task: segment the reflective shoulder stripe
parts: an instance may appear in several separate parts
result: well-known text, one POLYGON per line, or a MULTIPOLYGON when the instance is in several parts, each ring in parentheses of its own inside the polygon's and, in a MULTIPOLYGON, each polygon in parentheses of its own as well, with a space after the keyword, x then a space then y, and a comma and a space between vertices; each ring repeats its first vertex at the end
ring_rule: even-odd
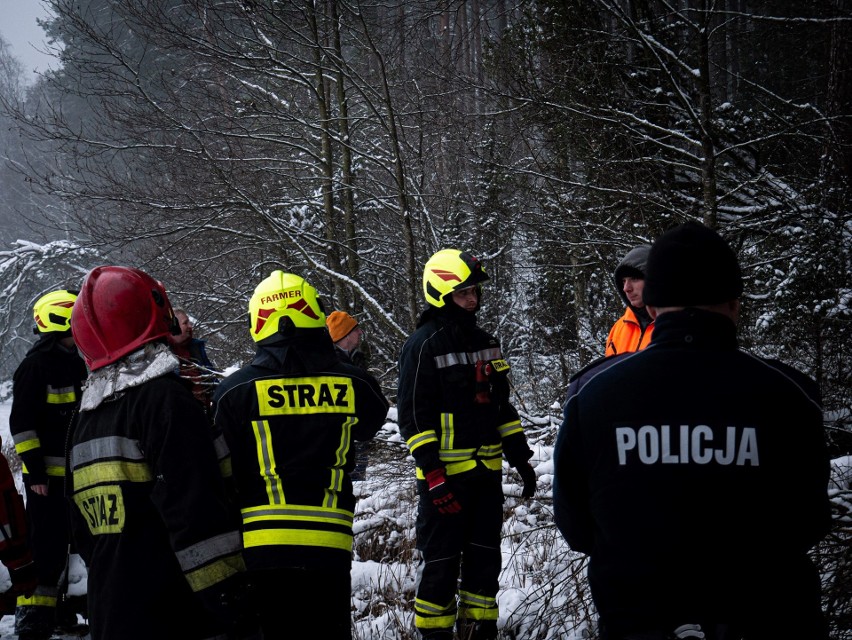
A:
POLYGON ((488 361, 501 359, 502 355, 500 349, 495 347, 491 347, 473 352, 459 352, 440 355, 434 357, 436 368, 444 368, 461 364, 474 364, 478 361, 488 361))
POLYGON ((461 352, 459 353, 450 353, 433 357, 437 368, 444 368, 460 364, 472 364, 476 361, 471 361, 469 358, 469 354, 461 352))
POLYGON ((478 351, 470 355, 474 358, 474 361, 486 361, 500 359, 502 356, 500 349, 495 347, 489 347, 489 348, 478 351))

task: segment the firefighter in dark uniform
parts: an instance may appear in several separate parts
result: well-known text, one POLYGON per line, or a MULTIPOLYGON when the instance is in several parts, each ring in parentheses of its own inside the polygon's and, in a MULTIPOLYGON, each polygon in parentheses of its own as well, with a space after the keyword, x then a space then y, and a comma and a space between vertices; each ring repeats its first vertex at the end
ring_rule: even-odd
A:
POLYGON ((18 597, 15 629, 20 638, 30 639, 48 638, 58 626, 71 627, 78 621, 59 584, 68 562, 70 536, 68 504, 65 495, 66 439, 76 414, 87 369, 75 346, 70 327, 71 311, 77 296, 75 291, 57 290, 42 296, 34 305, 35 332, 40 338, 26 355, 13 376, 13 399, 9 423, 17 454, 21 458, 32 547, 38 573, 38 586, 31 597, 18 597))
POLYGON ((453 638, 454 625, 463 639, 491 640, 497 636, 499 574, 502 564, 500 542, 503 519, 502 464, 503 454, 523 479, 523 497, 532 497, 537 479, 529 461, 532 456, 516 410, 509 401, 508 365, 504 359, 497 339, 478 327, 475 314, 479 307, 481 283, 489 278, 478 260, 469 253, 446 248, 433 255, 424 268, 423 289, 428 306, 402 350, 399 361, 398 410, 399 427, 416 464, 418 486, 417 547, 421 555, 421 574, 415 599, 415 625, 422 637, 438 640, 453 638))
POLYGON ((163 285, 140 270, 113 265, 94 268, 85 278, 71 320, 74 337, 90 371, 70 452, 73 533, 88 568, 88 599, 92 640, 187 640, 207 638, 256 638, 258 628, 243 579, 245 575, 240 532, 227 498, 205 411, 193 395, 189 383, 175 374, 179 364, 166 339, 178 327, 163 285))
POLYGON ((687 638, 767 640, 781 638, 827 639, 820 604, 820 582, 807 551, 826 535, 831 523, 827 491, 829 463, 824 440, 823 419, 816 382, 791 367, 739 350, 735 331, 743 285, 737 257, 717 232, 692 221, 666 232, 653 245, 647 263, 643 297, 656 325, 650 347, 615 361, 610 359, 568 401, 554 451, 554 520, 573 549, 590 555, 588 577, 604 640, 687 638))
POLYGON ((251 336, 258 346, 254 360, 219 383, 214 399, 214 422, 223 432, 231 452, 233 472, 242 519, 245 558, 257 595, 263 630, 266 638, 326 638, 344 640, 351 638, 351 569, 355 499, 350 475, 354 462, 353 440, 370 440, 384 423, 389 405, 374 378, 356 366, 339 362, 325 324, 325 314, 314 287, 299 276, 276 270, 256 287, 249 304, 251 336))

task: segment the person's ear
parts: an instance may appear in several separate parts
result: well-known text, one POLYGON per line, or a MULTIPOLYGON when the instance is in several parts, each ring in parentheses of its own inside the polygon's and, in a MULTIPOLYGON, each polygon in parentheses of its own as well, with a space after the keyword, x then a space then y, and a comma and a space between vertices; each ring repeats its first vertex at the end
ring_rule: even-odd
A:
POLYGON ((735 324, 738 324, 741 310, 741 302, 739 297, 728 302, 729 311, 729 315, 735 324))

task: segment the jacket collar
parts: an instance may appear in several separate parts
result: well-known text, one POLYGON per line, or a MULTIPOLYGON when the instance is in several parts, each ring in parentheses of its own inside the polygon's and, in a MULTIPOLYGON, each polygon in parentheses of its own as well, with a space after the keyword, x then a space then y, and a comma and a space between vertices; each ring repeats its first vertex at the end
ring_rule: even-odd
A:
POLYGON ((339 362, 333 343, 325 327, 314 329, 295 329, 292 334, 288 335, 279 334, 258 345, 256 354, 252 361, 252 365, 284 373, 294 373, 306 371, 321 371, 326 370, 339 362))
POLYGON ((658 315, 654 323, 654 330, 651 340, 651 347, 657 347, 686 346, 691 348, 718 349, 736 349, 738 345, 736 335, 736 325, 726 315, 697 308, 687 308, 680 311, 673 311, 658 315))
POLYGON ((179 360, 165 343, 148 343, 136 351, 118 361, 90 373, 83 391, 80 410, 84 411, 93 410, 107 399, 129 388, 138 386, 150 380, 174 372, 179 365, 179 360))

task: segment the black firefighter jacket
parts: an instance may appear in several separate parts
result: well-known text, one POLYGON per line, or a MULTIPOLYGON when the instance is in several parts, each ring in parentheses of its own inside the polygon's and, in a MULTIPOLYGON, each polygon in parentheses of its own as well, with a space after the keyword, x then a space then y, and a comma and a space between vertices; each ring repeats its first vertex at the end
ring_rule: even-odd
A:
POLYGON ((55 332, 43 336, 28 352, 18 367, 13 377, 13 401, 9 419, 10 429, 16 451, 23 463, 23 477, 26 484, 47 484, 49 477, 65 477, 66 436, 80 401, 82 386, 87 376, 87 370, 84 362, 75 349, 67 349, 59 343, 61 336, 55 332))
POLYGON ((780 605, 780 621, 793 614, 782 610, 785 602, 802 609, 818 599, 818 587, 807 564, 806 552, 828 532, 831 510, 826 492, 829 472, 817 386, 810 378, 779 362, 758 358, 737 349, 734 324, 724 315, 691 308, 659 315, 650 347, 612 363, 569 399, 555 448, 554 508, 556 524, 572 548, 590 555, 588 574, 593 597, 603 620, 695 622, 701 612, 725 621, 758 619, 780 605))
POLYGON ((73 490, 72 529, 80 554, 88 566, 88 597, 93 639, 121 640, 160 638, 205 638, 231 622, 223 608, 226 594, 233 596, 237 578, 244 569, 238 524, 228 503, 208 421, 185 381, 170 372, 109 396, 93 410, 83 410, 73 440, 71 456, 73 490))
POLYGON ((370 440, 385 422, 389 405, 374 377, 359 368, 339 361, 326 329, 295 329, 295 335, 284 337, 272 344, 259 345, 254 360, 219 383, 214 400, 214 424, 222 430, 229 448, 243 526, 244 555, 248 569, 304 568, 308 569, 347 568, 351 565, 353 517, 355 502, 350 474, 354 465, 353 440, 370 440))
POLYGON ((417 465, 417 478, 423 479, 425 473, 442 466, 450 476, 484 468, 500 472, 503 454, 513 468, 527 461, 532 456, 516 410, 509 400, 508 364, 504 361, 498 340, 476 325, 476 316, 451 302, 439 309, 429 307, 421 317, 418 327, 403 346, 399 361, 398 412, 399 428, 417 465), (484 364, 488 366, 488 376, 482 376, 484 364), (480 380, 477 384, 476 368, 480 367, 480 380))

